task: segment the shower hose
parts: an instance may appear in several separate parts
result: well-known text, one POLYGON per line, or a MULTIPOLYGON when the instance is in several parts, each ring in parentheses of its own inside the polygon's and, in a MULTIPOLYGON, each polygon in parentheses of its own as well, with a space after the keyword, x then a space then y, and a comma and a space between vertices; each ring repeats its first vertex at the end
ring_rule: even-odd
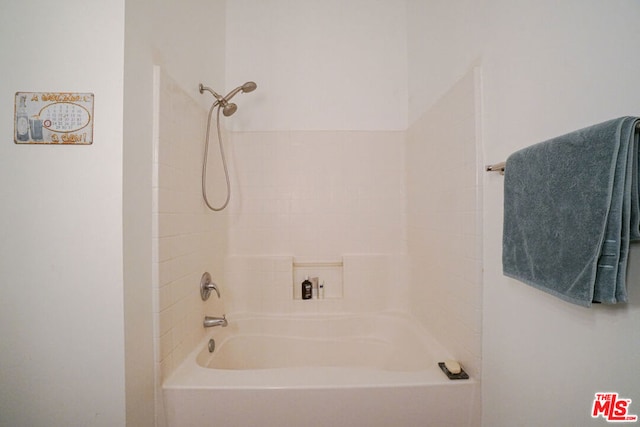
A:
POLYGON ((220 114, 221 104, 217 103, 214 103, 209 110, 207 122, 204 157, 202 171, 202 193, 206 206, 213 211, 222 211, 228 205, 230 198, 230 180, 224 151, 220 125, 220 114), (216 207, 212 206, 207 197, 206 182, 207 163, 208 155, 210 132, 210 127, 213 110, 217 107, 216 122, 218 143, 226 181, 226 186, 227 192, 226 199, 220 207, 216 207))

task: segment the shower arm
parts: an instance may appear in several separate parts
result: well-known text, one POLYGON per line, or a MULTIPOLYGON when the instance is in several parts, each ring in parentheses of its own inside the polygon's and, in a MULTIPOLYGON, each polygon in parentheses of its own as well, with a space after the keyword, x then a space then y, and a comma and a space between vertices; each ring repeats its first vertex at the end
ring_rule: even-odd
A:
POLYGON ((206 91, 210 92, 216 99, 216 103, 211 107, 214 107, 219 104, 225 105, 226 104, 226 100, 220 95, 212 89, 209 87, 204 86, 201 82, 199 85, 199 92, 202 94, 206 91))

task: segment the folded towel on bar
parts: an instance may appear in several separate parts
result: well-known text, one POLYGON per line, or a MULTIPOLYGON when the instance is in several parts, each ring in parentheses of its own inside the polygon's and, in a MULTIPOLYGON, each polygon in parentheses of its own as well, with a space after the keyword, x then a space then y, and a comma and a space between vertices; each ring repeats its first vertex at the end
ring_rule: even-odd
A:
POLYGON ((511 277, 572 303, 588 307, 594 302, 615 303, 627 301, 626 280, 627 261, 630 241, 640 239, 638 168, 639 119, 635 117, 622 117, 576 131, 517 151, 507 158, 504 186, 503 273, 511 277))

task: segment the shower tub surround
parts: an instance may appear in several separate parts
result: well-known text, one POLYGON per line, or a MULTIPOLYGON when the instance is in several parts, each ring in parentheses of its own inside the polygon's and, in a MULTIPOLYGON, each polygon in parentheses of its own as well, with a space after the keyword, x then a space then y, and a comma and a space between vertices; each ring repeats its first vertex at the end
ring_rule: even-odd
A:
POLYGON ((389 312, 376 314, 270 315, 230 315, 228 328, 214 328, 163 385, 168 425, 184 427, 208 425, 214 422, 221 425, 254 426, 296 425, 317 426, 350 426, 354 425, 379 426, 397 425, 408 426, 472 426, 472 402, 478 392, 478 384, 474 379, 451 381, 439 369, 437 362, 451 356, 430 335, 409 318, 398 313, 389 312), (216 347, 212 354, 208 350, 208 341, 214 338, 216 347))
MULTIPOLYGON (((184 122, 195 109, 192 99, 167 78, 159 93, 168 100, 160 103, 158 166, 158 304, 159 378, 166 410, 159 413, 160 425, 190 425, 184 417, 201 413, 188 402, 190 397, 207 399, 241 419, 228 425, 268 425, 264 414, 274 410, 272 425, 322 425, 465 425, 477 425, 479 409, 476 314, 480 312, 475 293, 481 287, 471 275, 476 264, 476 238, 469 227, 445 228, 456 233, 422 240, 425 231, 431 231, 445 213, 459 224, 475 224, 476 211, 467 206, 467 197, 474 188, 471 175, 453 174, 423 177, 424 160, 439 156, 422 154, 422 141, 432 140, 429 124, 442 122, 440 114, 428 114, 408 131, 321 131, 229 132, 228 144, 233 198, 223 213, 207 214, 198 191, 202 143, 195 143, 196 135, 183 139, 184 122), (198 366, 196 354, 206 348, 208 336, 221 330, 202 329, 202 316, 225 314, 232 323, 245 317, 281 317, 294 325, 301 319, 318 318, 322 325, 335 318, 367 319, 406 315, 404 325, 424 332, 424 338, 435 343, 422 346, 429 366, 412 371, 390 370, 380 366, 363 367, 341 358, 334 366, 289 367, 228 370, 198 366), (326 299, 295 300, 294 289, 300 284, 293 264, 343 264, 341 291, 326 280, 326 299), (472 379, 464 382, 447 380, 436 364, 450 356, 461 361, 472 379), (203 271, 209 271, 220 286, 222 298, 202 303, 196 286, 203 271), (460 176, 464 193, 422 184, 426 182, 441 182, 443 176, 460 176), (438 210, 422 216, 426 208, 413 202, 436 202, 438 210), (257 374, 273 385, 246 383, 246 377, 255 378, 257 374), (438 251, 445 242, 452 259, 443 260, 438 251), (448 275, 430 265, 436 261, 454 272, 448 275), (299 379, 305 383, 277 383, 280 378, 299 379), (437 192, 435 198, 423 195, 424 186, 437 192), (450 293, 455 305, 440 297, 443 292, 450 293), (448 352, 433 352, 441 342, 448 352)), ((474 126, 466 126, 454 140, 444 128, 436 140, 447 141, 438 148, 454 147, 456 166, 474 157, 474 126), (457 157, 461 145, 469 155, 457 157)), ((443 110, 468 111, 474 104, 474 79, 464 80, 459 96, 443 98, 443 110)), ((299 335, 280 336, 270 348, 287 352, 300 345, 299 335)), ((203 130, 207 111, 201 111, 197 121, 186 128, 203 130)), ((221 166, 211 168, 210 182, 221 187, 225 177, 214 174, 221 166)), ((378 335, 375 342, 393 343, 403 351, 399 340, 378 335)), ((323 335, 303 335, 323 342, 336 344, 336 340, 323 335)), ((224 194, 224 188, 212 188, 212 196, 224 194)), ((355 334, 353 341, 368 337, 355 334)), ((262 335, 278 335, 276 329, 262 335)))

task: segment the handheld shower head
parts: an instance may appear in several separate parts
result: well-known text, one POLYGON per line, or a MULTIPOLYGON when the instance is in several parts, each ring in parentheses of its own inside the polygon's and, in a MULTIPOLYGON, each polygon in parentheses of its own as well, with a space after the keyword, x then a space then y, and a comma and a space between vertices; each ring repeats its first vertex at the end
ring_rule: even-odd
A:
POLYGON ((254 91, 257 87, 257 84, 255 83, 256 82, 251 81, 247 82, 241 87, 243 92, 246 93, 254 91))
POLYGON ((238 107, 235 103, 228 103, 238 92, 248 93, 254 91, 257 87, 255 82, 250 81, 234 89, 230 92, 224 97, 223 97, 209 87, 205 87, 201 82, 199 85, 199 91, 201 94, 205 91, 209 92, 216 98, 216 102, 212 107, 218 105, 222 106, 222 111, 224 116, 228 117, 232 115, 236 112, 238 107))
POLYGON ((257 87, 256 83, 251 81, 250 81, 234 89, 230 92, 223 98, 225 101, 229 101, 232 98, 238 93, 240 92, 247 93, 254 91, 257 87))

